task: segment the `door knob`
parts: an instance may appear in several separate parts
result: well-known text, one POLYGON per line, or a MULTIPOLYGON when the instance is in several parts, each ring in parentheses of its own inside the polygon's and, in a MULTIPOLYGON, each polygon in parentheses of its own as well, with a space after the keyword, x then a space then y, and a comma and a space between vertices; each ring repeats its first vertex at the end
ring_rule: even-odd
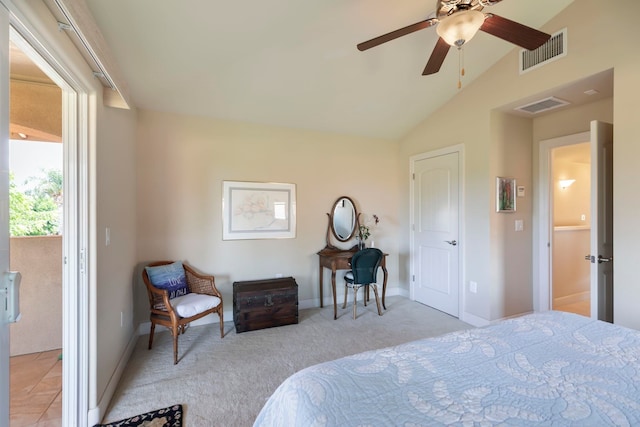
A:
POLYGON ((444 241, 447 243, 453 246, 456 246, 457 245, 457 241, 455 240, 451 240, 453 241, 444 241))
MULTIPOLYGON (((603 257, 602 255, 598 255, 597 262, 600 263, 610 262, 613 261, 613 257, 603 257)), ((595 256, 587 255, 585 256, 585 260, 595 263, 596 261, 595 256)))
POLYGON ((613 259, 612 257, 604 257, 600 255, 598 257, 598 263, 610 262, 614 260, 613 259))

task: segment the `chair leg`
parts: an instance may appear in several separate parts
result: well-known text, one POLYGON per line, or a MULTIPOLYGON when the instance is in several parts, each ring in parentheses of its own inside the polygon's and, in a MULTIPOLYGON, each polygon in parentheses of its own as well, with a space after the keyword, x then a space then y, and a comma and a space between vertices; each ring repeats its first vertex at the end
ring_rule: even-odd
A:
POLYGON ((179 327, 175 325, 172 329, 173 340, 174 360, 174 365, 178 363, 178 343, 179 327))
POLYGON ((357 293, 358 287, 354 285, 353 290, 354 288, 354 292, 353 311, 353 318, 355 321, 356 317, 357 301, 357 293))
POLYGON ((366 308, 367 305, 368 298, 369 292, 369 287, 368 285, 364 285, 363 288, 363 303, 366 308))
POLYGON ((373 286, 374 293, 377 306, 378 313, 380 316, 382 315, 381 306, 379 298, 377 286, 376 284, 372 284, 371 286, 373 286))
POLYGON ((347 304, 347 297, 348 291, 348 287, 345 283, 344 300, 344 302, 342 308, 345 309, 347 304))
POLYGON ((220 330, 221 338, 224 338, 224 325, 223 316, 223 312, 224 311, 220 310, 218 312, 220 323, 220 330))
POLYGON ((151 323, 149 338, 148 350, 152 349, 153 339, 154 338, 155 324, 154 322, 151 322, 151 323))

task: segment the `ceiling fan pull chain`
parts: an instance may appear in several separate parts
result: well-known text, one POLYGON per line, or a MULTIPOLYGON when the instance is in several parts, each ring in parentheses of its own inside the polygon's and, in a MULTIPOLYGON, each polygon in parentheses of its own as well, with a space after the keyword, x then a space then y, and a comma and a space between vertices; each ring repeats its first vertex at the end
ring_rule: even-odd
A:
POLYGON ((459 56, 459 74, 458 85, 458 89, 461 89, 462 85, 461 79, 464 75, 464 66, 463 61, 464 63, 463 52, 463 48, 459 46, 458 50, 459 56))

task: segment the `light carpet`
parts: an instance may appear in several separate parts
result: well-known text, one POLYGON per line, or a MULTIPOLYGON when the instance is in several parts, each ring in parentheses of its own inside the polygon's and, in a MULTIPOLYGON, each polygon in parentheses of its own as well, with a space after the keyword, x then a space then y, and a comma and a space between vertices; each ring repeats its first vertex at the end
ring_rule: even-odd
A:
POLYGON ((386 299, 387 310, 378 317, 374 299, 365 307, 359 302, 357 320, 352 319, 352 306, 338 307, 338 320, 333 320, 333 306, 300 310, 298 324, 241 333, 236 333, 232 319, 225 319, 225 338, 220 338, 218 324, 190 327, 179 339, 179 364, 173 365, 171 333, 157 329, 152 350, 147 350, 148 334, 140 337, 103 421, 118 420, 156 408, 181 403, 184 410, 184 425, 189 427, 232 426, 251 426, 263 405, 280 383, 295 372, 312 365, 369 350, 385 347, 472 327, 458 319, 405 298, 395 296, 386 299))

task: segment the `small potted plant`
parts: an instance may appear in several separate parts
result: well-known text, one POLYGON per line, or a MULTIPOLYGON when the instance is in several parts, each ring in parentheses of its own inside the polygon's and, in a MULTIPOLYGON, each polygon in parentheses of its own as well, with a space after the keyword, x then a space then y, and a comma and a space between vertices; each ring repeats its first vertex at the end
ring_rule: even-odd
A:
POLYGON ((370 221, 365 222, 365 223, 360 225, 359 227, 357 239, 358 239, 358 249, 364 249, 366 245, 366 241, 371 235, 371 227, 376 227, 379 222, 379 217, 375 214, 373 214, 370 221))

